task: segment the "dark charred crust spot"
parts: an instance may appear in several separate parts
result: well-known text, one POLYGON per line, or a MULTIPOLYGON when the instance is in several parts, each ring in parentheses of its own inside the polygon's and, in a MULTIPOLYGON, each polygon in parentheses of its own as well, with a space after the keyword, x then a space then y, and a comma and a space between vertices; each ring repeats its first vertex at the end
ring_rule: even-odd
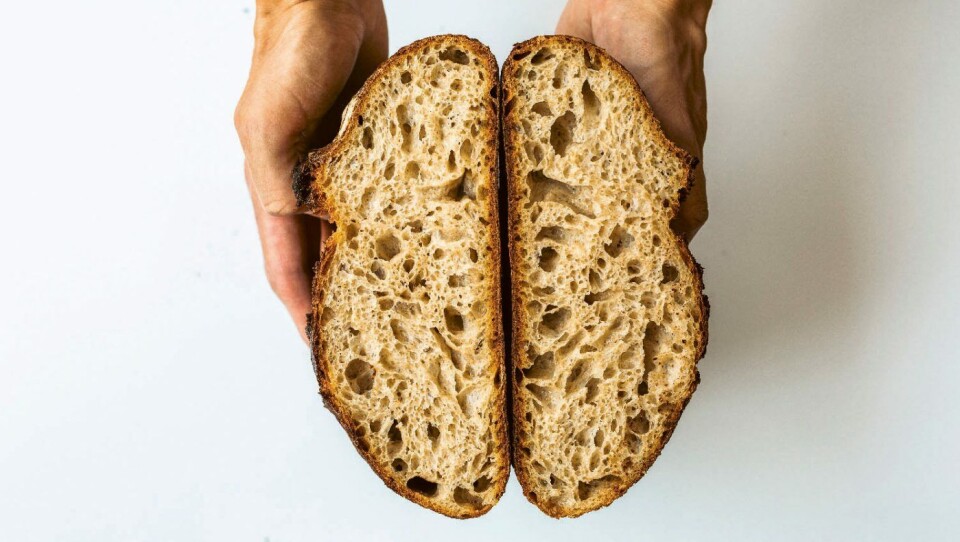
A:
POLYGON ((315 179, 312 162, 308 158, 300 161, 294 169, 292 175, 292 188, 296 198, 298 205, 303 206, 311 202, 312 190, 312 184, 315 179))

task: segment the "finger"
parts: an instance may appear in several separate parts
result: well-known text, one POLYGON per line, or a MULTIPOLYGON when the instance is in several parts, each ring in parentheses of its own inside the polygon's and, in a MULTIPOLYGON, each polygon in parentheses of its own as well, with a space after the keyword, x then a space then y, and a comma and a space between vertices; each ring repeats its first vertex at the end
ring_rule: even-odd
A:
POLYGON ((574 36, 590 42, 594 42, 589 6, 584 2, 577 0, 570 0, 566 5, 558 21, 556 28, 556 34, 574 36))
POLYGON ((307 242, 307 235, 305 223, 306 218, 299 216, 272 216, 259 204, 249 172, 249 168, 245 167, 247 187, 250 192, 263 255, 265 271, 270 286, 289 312, 303 340, 307 340, 305 332, 307 315, 311 307, 311 294, 310 289, 311 275, 310 264, 315 258, 315 254, 307 242))

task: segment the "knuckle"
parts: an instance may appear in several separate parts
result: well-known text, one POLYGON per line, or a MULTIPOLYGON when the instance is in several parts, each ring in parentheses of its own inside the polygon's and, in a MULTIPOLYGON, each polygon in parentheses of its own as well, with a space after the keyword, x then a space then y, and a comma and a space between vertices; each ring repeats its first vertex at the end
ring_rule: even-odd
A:
POLYGON ((264 210, 269 214, 273 216, 284 216, 292 214, 297 211, 297 207, 289 201, 274 198, 266 200, 263 203, 264 210))

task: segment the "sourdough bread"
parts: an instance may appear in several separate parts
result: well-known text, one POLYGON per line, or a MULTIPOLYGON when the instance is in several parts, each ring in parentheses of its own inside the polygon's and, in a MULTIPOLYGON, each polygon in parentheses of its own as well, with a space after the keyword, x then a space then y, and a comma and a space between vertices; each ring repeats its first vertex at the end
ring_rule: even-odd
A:
POLYGON ((646 472, 666 443, 699 380, 696 364, 706 350, 708 306, 702 292, 701 272, 682 238, 669 228, 683 195, 691 186, 696 160, 666 139, 633 76, 601 49, 573 37, 537 37, 515 46, 503 68, 503 133, 508 181, 508 229, 512 288, 513 362, 513 462, 526 497, 552 517, 577 516, 611 503, 646 472))
POLYGON ((328 213, 337 230, 327 241, 316 271, 308 333, 321 394, 363 457, 390 488, 413 502, 454 518, 474 517, 489 511, 503 493, 509 470, 499 275, 500 254, 497 205, 498 171, 498 73, 495 59, 485 45, 463 36, 439 36, 418 41, 398 51, 371 76, 345 111, 339 136, 328 146, 312 153, 296 173, 294 186, 302 205, 317 213, 328 213))

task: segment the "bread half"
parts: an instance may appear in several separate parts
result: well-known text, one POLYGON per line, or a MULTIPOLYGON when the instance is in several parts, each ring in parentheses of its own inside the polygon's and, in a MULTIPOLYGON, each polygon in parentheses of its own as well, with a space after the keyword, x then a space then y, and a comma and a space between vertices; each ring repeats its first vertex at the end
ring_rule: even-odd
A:
POLYGON ((702 292, 701 272, 683 240, 669 228, 685 192, 691 185, 696 161, 666 138, 634 78, 604 51, 582 40, 554 35, 532 39, 515 46, 503 68, 503 132, 508 180, 508 226, 512 280, 514 465, 526 497, 552 517, 577 516, 612 503, 643 475, 664 447, 699 380, 697 364, 706 346, 708 306, 702 292))
POLYGON ((295 189, 302 204, 315 211, 328 213, 337 229, 327 241, 315 275, 312 312, 308 332, 321 395, 364 458, 390 488, 418 504, 451 517, 464 518, 485 514, 503 494, 509 468, 499 276, 500 255, 497 206, 498 164, 498 73, 495 59, 485 45, 463 36, 438 36, 418 41, 398 51, 371 76, 345 111, 340 132, 332 144, 311 154, 296 174, 295 189))

